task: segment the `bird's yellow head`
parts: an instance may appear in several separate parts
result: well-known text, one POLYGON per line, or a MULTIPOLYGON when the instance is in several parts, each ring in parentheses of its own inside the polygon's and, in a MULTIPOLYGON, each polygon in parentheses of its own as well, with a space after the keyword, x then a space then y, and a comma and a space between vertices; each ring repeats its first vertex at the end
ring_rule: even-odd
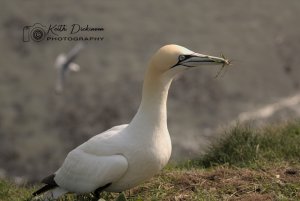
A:
POLYGON ((206 65, 212 65, 210 64, 216 65, 220 64, 221 65, 229 65, 230 62, 224 58, 217 57, 196 53, 184 47, 177 45, 172 44, 164 46, 157 51, 152 58, 150 62, 150 71, 155 72, 159 74, 168 74, 168 77, 173 77, 178 73, 191 68, 206 65))

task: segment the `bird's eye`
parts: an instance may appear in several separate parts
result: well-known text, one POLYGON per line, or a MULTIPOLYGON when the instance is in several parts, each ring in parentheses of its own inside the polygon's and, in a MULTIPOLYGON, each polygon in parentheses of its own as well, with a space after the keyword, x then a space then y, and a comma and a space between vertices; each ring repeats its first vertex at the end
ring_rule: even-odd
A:
POLYGON ((186 56, 185 58, 185 55, 181 55, 178 57, 179 61, 181 61, 185 60, 186 56))

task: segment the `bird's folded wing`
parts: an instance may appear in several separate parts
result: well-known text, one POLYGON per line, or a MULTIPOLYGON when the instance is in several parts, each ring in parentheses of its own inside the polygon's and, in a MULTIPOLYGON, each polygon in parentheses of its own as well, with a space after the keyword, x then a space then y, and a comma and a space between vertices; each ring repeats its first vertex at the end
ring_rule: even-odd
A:
POLYGON ((61 187, 71 192, 84 193, 93 191, 98 188, 114 182, 120 179, 125 173, 127 171, 128 165, 127 159, 122 155, 100 156, 89 154, 79 149, 75 149, 69 153, 62 166, 55 174, 55 182, 61 187))

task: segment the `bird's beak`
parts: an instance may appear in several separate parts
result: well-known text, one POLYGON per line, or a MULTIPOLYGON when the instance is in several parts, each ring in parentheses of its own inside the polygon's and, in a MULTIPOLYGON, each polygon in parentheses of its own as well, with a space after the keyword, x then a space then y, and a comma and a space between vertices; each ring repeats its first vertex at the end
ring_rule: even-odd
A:
POLYGON ((229 65, 230 63, 229 59, 228 61, 222 54, 222 59, 221 57, 217 57, 206 55, 201 54, 197 53, 193 53, 195 54, 187 55, 185 56, 188 57, 184 60, 178 63, 178 65, 182 65, 188 67, 196 67, 204 65, 212 64, 213 65, 219 65, 217 64, 224 65, 229 65))

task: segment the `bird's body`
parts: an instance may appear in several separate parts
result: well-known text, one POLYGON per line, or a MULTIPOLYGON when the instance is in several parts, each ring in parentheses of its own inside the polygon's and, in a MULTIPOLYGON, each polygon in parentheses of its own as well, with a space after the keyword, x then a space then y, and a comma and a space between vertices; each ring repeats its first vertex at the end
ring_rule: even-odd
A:
POLYGON ((163 139, 154 141, 153 137, 144 138, 144 143, 140 143, 139 133, 141 133, 138 129, 136 133, 132 132, 129 133, 130 130, 127 125, 122 125, 113 128, 103 133, 92 138, 69 153, 63 165, 56 173, 56 182, 61 186, 68 186, 68 191, 81 193, 92 192, 96 189, 107 184, 112 183, 104 190, 115 192, 121 192, 127 189, 129 189, 139 184, 143 181, 151 177, 155 174, 167 163, 171 153, 171 146, 170 139, 163 139), (85 165, 89 163, 89 167, 85 165))
POLYGON ((66 158, 63 164, 48 181, 44 182, 49 186, 35 193, 36 195, 52 188, 52 196, 56 198, 67 192, 82 193, 87 193, 97 191, 97 189, 114 192, 120 192, 131 188, 150 178, 161 170, 167 163, 171 154, 171 141, 167 126, 167 101, 168 91, 174 76, 188 68, 193 67, 196 62, 221 64, 226 63, 225 59, 197 54, 183 47, 175 45, 168 45, 163 47, 154 55, 149 64, 144 81, 142 99, 139 109, 132 121, 128 124, 117 126, 93 137, 89 140, 71 151, 66 158))

